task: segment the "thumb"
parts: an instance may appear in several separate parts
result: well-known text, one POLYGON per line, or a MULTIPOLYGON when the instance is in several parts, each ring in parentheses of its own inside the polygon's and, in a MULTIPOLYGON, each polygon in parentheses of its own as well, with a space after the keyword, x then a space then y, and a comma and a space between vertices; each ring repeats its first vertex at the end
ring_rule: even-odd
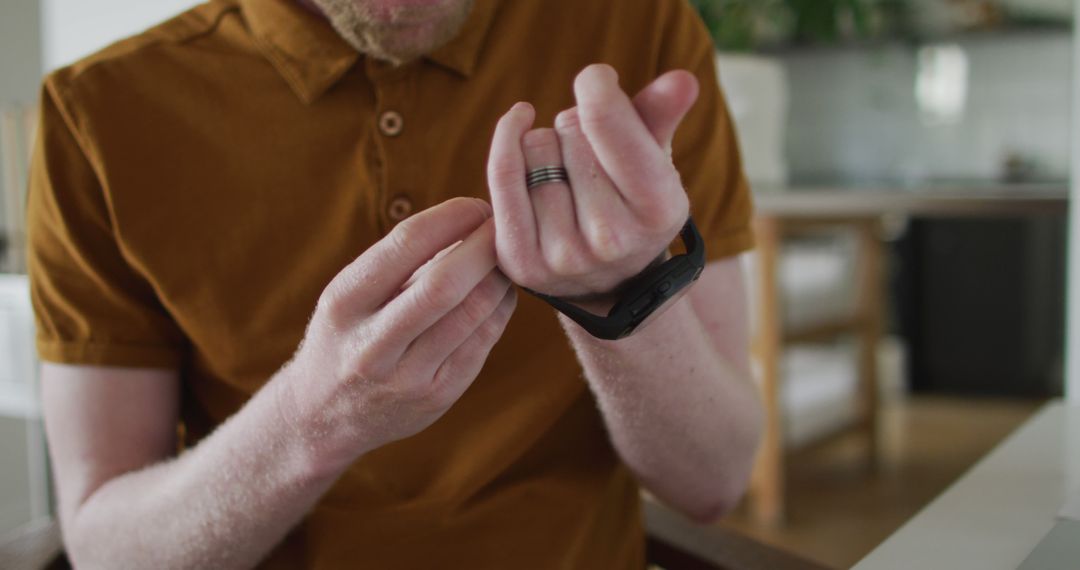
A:
POLYGON ((670 154, 672 141, 678 126, 696 101, 699 93, 699 86, 696 77, 686 70, 674 70, 664 74, 640 91, 633 99, 633 103, 646 126, 658 143, 670 154))

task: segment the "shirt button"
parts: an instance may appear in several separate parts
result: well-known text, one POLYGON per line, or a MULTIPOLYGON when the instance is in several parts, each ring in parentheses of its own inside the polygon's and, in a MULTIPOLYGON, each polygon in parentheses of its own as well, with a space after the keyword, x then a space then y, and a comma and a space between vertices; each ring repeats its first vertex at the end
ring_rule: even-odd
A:
POLYGON ((404 121, 402 115, 395 111, 387 111, 382 113, 379 119, 379 129, 384 135, 392 137, 397 136, 402 132, 404 125, 404 121))
POLYGON ((409 198, 403 195, 400 195, 393 198, 388 205, 387 214, 390 220, 395 223, 399 222, 410 216, 413 211, 413 203, 409 198))

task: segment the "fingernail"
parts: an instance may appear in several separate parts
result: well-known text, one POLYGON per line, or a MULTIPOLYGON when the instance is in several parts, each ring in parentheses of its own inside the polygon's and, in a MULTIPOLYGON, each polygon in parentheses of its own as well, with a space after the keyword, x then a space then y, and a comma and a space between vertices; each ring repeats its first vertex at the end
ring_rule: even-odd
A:
POLYGON ((557 114, 554 121, 554 124, 557 129, 565 129, 574 126, 577 122, 577 108, 572 108, 561 111, 557 114))
POLYGON ((592 97, 601 98, 611 93, 613 89, 618 89, 618 74, 612 66, 605 64, 592 64, 575 78, 574 87, 575 94, 579 97, 592 97))
POLYGON ((601 78, 608 80, 613 80, 617 82, 619 78, 618 72, 611 65, 603 63, 599 63, 597 64, 593 64, 587 67, 586 71, 596 75, 601 78))

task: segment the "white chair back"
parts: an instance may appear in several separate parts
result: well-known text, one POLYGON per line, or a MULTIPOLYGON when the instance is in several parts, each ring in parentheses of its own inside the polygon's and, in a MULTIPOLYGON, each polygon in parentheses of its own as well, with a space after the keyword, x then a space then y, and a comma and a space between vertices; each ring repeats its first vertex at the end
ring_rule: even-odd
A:
POLYGON ((5 107, 0 110, 0 211, 4 214, 0 218, 4 247, 0 254, 0 272, 13 273, 24 273, 26 269, 26 225, 25 216, 29 166, 36 126, 36 109, 29 106, 17 107, 5 107))
POLYGON ((0 536, 16 526, 48 517, 50 513, 49 480, 38 380, 38 362, 34 346, 34 326, 27 275, 0 275, 0 443, 7 451, 0 463, 0 516, 0 536))

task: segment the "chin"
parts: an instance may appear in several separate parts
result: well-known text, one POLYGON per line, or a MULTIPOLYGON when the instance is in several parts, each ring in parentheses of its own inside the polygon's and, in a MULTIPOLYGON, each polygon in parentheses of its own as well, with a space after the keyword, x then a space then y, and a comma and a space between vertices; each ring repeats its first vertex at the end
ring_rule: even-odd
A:
POLYGON ((471 0, 354 0, 362 14, 366 13, 374 21, 387 26, 411 26, 453 21, 461 19, 461 12, 471 6, 471 0))
POLYGON ((311 0, 319 5, 333 26, 343 38, 361 52, 397 64, 417 58, 442 46, 458 35, 468 19, 474 0, 311 0))

